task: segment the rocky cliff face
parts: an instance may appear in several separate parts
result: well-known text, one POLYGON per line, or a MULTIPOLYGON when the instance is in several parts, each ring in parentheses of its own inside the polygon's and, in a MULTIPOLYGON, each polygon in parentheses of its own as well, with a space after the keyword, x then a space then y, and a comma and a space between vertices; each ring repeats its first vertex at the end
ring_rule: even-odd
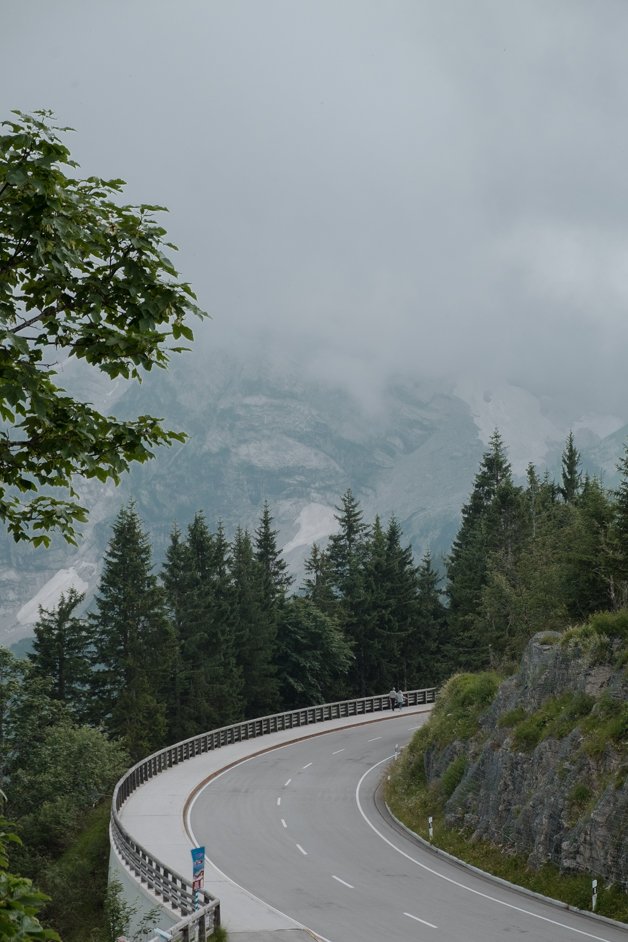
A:
POLYGON ((503 683, 494 701, 480 721, 480 730, 469 742, 452 742, 445 748, 430 747, 424 759, 429 783, 437 782, 454 761, 465 770, 445 806, 447 823, 504 847, 505 852, 524 853, 534 869, 549 860, 567 872, 585 872, 628 889, 628 683, 625 640, 610 640, 602 634, 580 630, 561 640, 555 634, 537 635, 529 644, 518 673, 503 683))

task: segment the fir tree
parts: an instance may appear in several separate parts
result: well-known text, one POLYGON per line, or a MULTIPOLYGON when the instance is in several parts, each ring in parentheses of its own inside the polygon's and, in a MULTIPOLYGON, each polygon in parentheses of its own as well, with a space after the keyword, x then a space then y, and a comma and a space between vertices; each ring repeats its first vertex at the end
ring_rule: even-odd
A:
POLYGON ((567 612, 573 620, 584 621, 592 614, 612 607, 605 553, 613 512, 612 504, 598 479, 586 475, 583 482, 575 505, 571 503, 570 525, 565 550, 565 595, 567 612))
POLYGON ((482 592, 488 580, 489 556, 501 549, 509 563, 508 555, 513 549, 515 506, 518 501, 518 494, 512 483, 511 469, 500 433, 496 430, 491 437, 488 450, 484 453, 469 500, 462 509, 462 523, 452 546, 447 566, 449 610, 449 630, 448 647, 451 669, 477 669, 489 664, 492 639, 486 636, 486 621, 483 625, 476 620, 482 604, 482 592))
POLYGON ((264 604, 261 575, 249 533, 238 527, 233 544, 230 563, 232 608, 238 663, 242 674, 245 717, 253 717, 275 713, 279 708, 279 694, 275 660, 276 624, 274 620, 269 620, 264 604))
POLYGON ((182 738, 239 720, 242 716, 241 677, 235 659, 234 627, 230 609, 230 579, 227 566, 228 546, 221 526, 216 534, 211 534, 202 513, 197 513, 188 529, 187 542, 182 545, 179 533, 173 535, 162 579, 170 596, 169 603, 177 646, 176 714, 178 718, 177 737, 182 738))
POLYGON ((614 505, 612 519, 606 549, 609 590, 613 608, 619 609, 628 607, 628 443, 626 443, 623 455, 618 464, 617 469, 620 475, 619 487, 614 492, 614 505))
POLYGON ((163 744, 166 728, 164 700, 167 670, 173 651, 165 610, 163 594, 152 571, 151 552, 149 542, 133 505, 128 505, 119 512, 113 527, 113 532, 104 560, 103 571, 95 601, 96 609, 89 617, 94 669, 91 676, 93 720, 104 725, 110 734, 121 739, 134 760, 163 744))
POLYGON ((214 684, 214 690, 221 702, 221 721, 223 725, 240 721, 244 715, 244 699, 242 671, 238 663, 237 652, 237 639, 232 608, 233 590, 230 568, 231 557, 230 553, 231 549, 225 535, 223 525, 219 522, 213 541, 210 588, 211 594, 211 609, 213 628, 213 640, 217 648, 216 678, 214 684))
POLYGON ((305 598, 309 599, 319 610, 331 616, 335 616, 338 606, 338 602, 333 587, 333 578, 328 554, 322 550, 314 542, 304 564, 306 576, 302 588, 302 592, 305 598))
POLYGON ((562 456, 561 462, 562 466, 561 478, 560 493, 565 503, 571 503, 575 501, 580 493, 582 484, 582 477, 580 469, 581 458, 579 453, 575 446, 573 434, 570 430, 562 456))
POLYGON ((347 490, 343 496, 336 517, 339 529, 330 537, 327 552, 334 593, 338 600, 338 620, 352 648, 355 660, 348 679, 354 695, 365 696, 369 691, 370 678, 368 674, 367 628, 365 618, 365 599, 364 567, 368 529, 363 520, 363 514, 351 491, 347 490))
POLYGON ((272 518, 268 503, 265 501, 259 525, 255 532, 255 558, 258 564, 260 572, 262 595, 265 605, 270 609, 274 609, 283 603, 294 578, 288 573, 287 564, 277 546, 277 531, 272 529, 272 518))
POLYGON ((388 690, 393 685, 407 686, 408 680, 402 655, 405 643, 415 624, 417 599, 417 581, 411 546, 401 547, 401 528, 393 516, 385 532, 376 516, 365 550, 363 583, 364 587, 364 624, 362 656, 365 662, 362 668, 366 689, 370 693, 388 690))
POLYGON ((430 551, 425 551, 416 574, 416 600, 414 605, 412 628, 404 640, 402 648, 403 680, 404 688, 419 688, 437 686, 448 674, 444 652, 447 624, 447 611, 442 598, 441 577, 434 568, 430 551))
POLYGON ((167 684, 167 704, 168 740, 174 743, 188 737, 190 733, 186 713, 186 703, 188 699, 189 681, 186 670, 184 652, 188 634, 190 600, 193 589, 193 574, 190 550, 176 524, 172 529, 164 563, 161 574, 166 612, 174 637, 173 651, 167 684))
POLYGON ((76 616, 75 612, 85 596, 72 588, 65 594, 61 594, 58 605, 54 610, 48 610, 40 607, 38 620, 34 627, 33 651, 28 655, 31 662, 34 676, 50 678, 52 684, 52 696, 66 704, 75 717, 83 717, 85 713, 85 699, 90 675, 89 636, 85 620, 76 616))
POLYGON ((337 532, 331 535, 328 545, 327 556, 336 594, 341 598, 349 596, 352 592, 356 572, 362 561, 364 542, 368 529, 363 520, 363 515, 358 502, 349 488, 341 498, 341 506, 336 508, 335 518, 338 524, 337 532))
POLYGON ((382 527, 380 519, 376 515, 369 538, 364 546, 361 570, 360 619, 353 632, 356 675, 359 681, 362 696, 386 691, 399 682, 397 677, 401 637, 395 617, 396 600, 393 596, 392 567, 388 552, 387 536, 382 527))

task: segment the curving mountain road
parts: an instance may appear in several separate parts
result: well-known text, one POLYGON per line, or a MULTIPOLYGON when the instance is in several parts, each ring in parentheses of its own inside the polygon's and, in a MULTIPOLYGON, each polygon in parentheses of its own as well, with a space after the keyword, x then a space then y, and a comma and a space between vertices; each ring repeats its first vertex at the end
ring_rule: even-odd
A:
POLYGON ((394 718, 320 735, 256 756, 220 773, 199 792, 189 808, 189 826, 197 843, 206 845, 207 858, 229 878, 331 942, 489 942, 525 935, 534 942, 628 942, 628 930, 561 909, 501 886, 440 859, 402 833, 378 813, 373 792, 398 744, 405 744, 424 717, 401 714, 394 718))

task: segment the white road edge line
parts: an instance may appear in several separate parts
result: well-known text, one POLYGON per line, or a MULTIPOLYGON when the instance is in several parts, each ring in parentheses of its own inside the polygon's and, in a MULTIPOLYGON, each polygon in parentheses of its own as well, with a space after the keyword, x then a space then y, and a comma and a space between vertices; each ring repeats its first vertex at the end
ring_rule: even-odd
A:
POLYGON ((439 927, 426 921, 414 915, 404 911, 403 915, 408 917, 412 919, 429 927, 436 929, 439 927))
POLYGON ((347 887, 347 888, 354 889, 354 886, 345 881, 337 876, 332 874, 332 878, 343 885, 347 887))
POLYGON ((342 749, 337 750, 333 752, 332 751, 332 755, 336 755, 344 751, 345 751, 343 747, 342 749))
POLYGON ((312 762, 310 762, 301 768, 304 770, 308 768, 312 765, 312 762))
POLYGON ((447 882, 482 898, 545 922, 600 942, 610 942, 610 940, 573 927, 507 902, 475 889, 451 878, 427 866, 397 846, 376 828, 366 815, 361 804, 359 794, 360 788, 365 778, 375 769, 381 765, 392 760, 396 756, 392 755, 375 764, 362 775, 356 787, 355 796, 358 809, 364 821, 385 843, 408 860, 414 863, 422 869, 447 882))
POLYGON ((296 846, 301 853, 305 856, 309 855, 308 854, 308 853, 301 845, 297 843, 296 846))

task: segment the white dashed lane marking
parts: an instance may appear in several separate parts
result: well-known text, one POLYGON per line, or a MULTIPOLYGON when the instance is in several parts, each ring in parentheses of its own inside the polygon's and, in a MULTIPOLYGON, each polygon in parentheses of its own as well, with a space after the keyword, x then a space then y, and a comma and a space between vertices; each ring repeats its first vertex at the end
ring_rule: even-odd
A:
POLYGON ((402 913, 409 918, 410 918, 429 927, 436 929, 438 927, 418 917, 406 912, 402 913))
POLYGON ((378 736, 371 739, 367 740, 368 743, 373 742, 382 739, 382 736, 378 736))
POLYGON ((307 852, 301 845, 297 843, 296 846, 301 853, 302 854, 306 856, 307 856, 307 852))
POLYGON ((336 755, 344 751, 345 751, 343 747, 342 749, 336 750, 336 751, 332 753, 332 755, 336 755))
POLYGON ((284 783, 284 787, 288 787, 292 780, 291 778, 290 778, 284 783))
POLYGON ((310 762, 301 768, 304 770, 308 768, 312 765, 312 762, 310 762))
POLYGON ((347 882, 337 876, 332 874, 332 878, 346 887, 354 890, 354 886, 353 886, 347 882))

